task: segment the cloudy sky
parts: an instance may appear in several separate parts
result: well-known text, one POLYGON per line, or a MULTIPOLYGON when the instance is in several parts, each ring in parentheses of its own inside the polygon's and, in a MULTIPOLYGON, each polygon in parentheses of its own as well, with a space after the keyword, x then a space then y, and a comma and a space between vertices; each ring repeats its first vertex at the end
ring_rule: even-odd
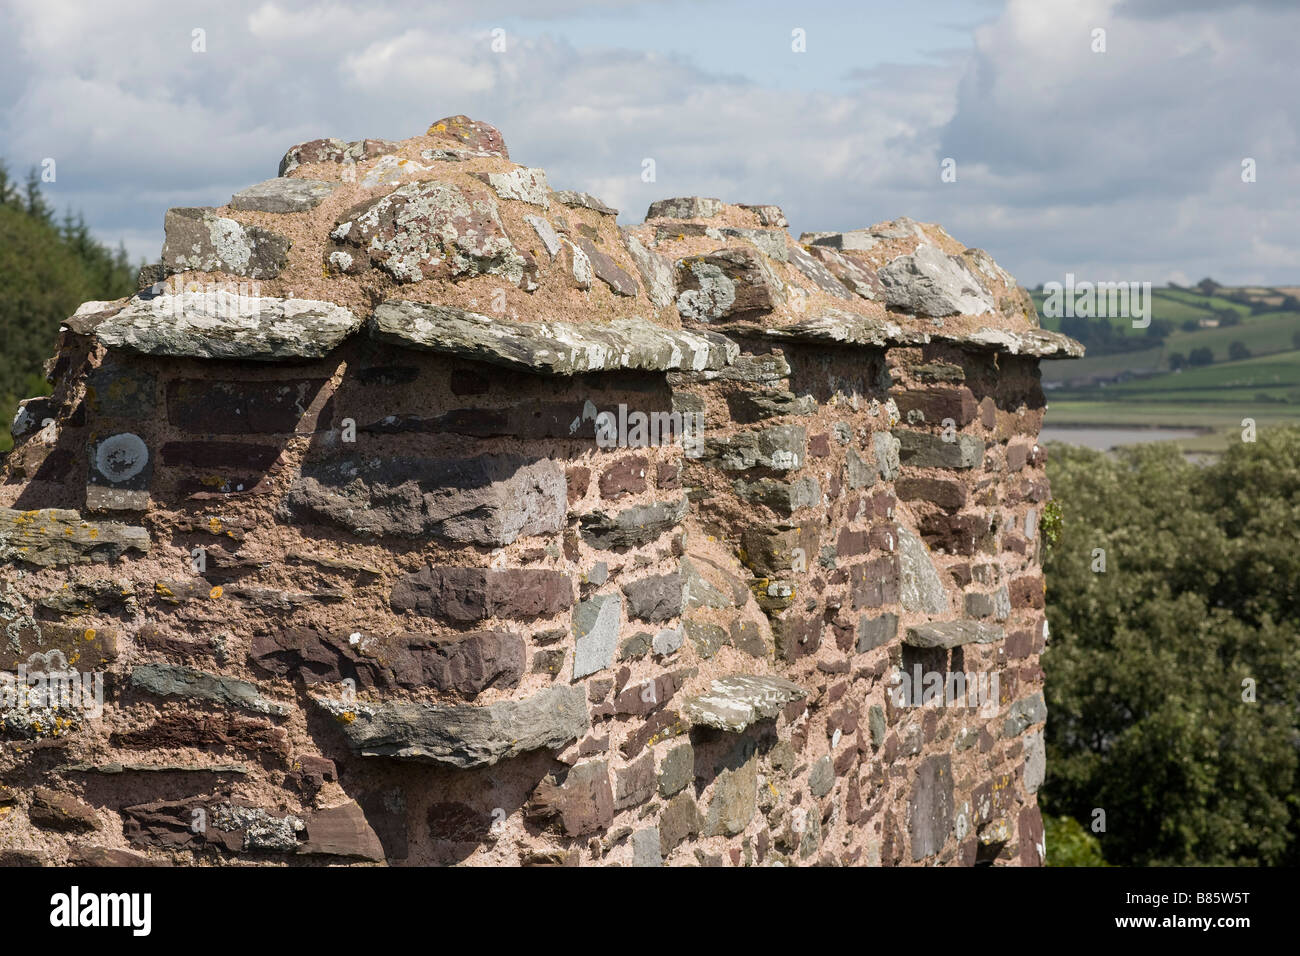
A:
POLYGON ((58 179, 45 187, 56 206, 83 210, 99 238, 115 245, 122 238, 134 258, 157 258, 167 206, 223 204, 235 190, 273 175, 287 146, 320 136, 406 138, 443 116, 462 112, 500 127, 516 162, 546 167, 552 187, 589 190, 623 211, 620 222, 638 222, 652 199, 692 194, 783 205, 795 231, 855 228, 902 215, 940 223, 965 244, 984 248, 1028 286, 1073 274, 1088 279, 1300 283, 1299 3, 1291 0, 946 0, 919 2, 744 0, 465 0, 439 3, 368 0, 229 0, 219 5, 160 0, 0 0, 0 156, 16 174, 53 157, 58 179), (1254 159, 1256 182, 1242 182, 1242 163, 1254 159), (944 159, 955 162, 956 182, 940 179, 944 159), (646 158, 655 160, 656 182, 641 181, 646 158), (205 52, 195 52, 194 30, 202 30, 205 52))

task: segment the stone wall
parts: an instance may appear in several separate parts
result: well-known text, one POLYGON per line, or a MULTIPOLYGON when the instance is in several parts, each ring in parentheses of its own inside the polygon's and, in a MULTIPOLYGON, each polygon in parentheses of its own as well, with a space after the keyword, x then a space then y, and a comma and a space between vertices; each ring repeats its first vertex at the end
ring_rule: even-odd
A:
POLYGON ((1047 502, 1038 360, 1081 355, 1077 343, 1040 329, 1026 293, 984 253, 906 218, 855 232, 788 235, 780 209, 694 197, 655 202, 644 224, 624 229, 597 198, 550 189, 543 171, 514 165, 496 129, 453 116, 406 142, 317 140, 289 150, 278 177, 237 194, 227 207, 168 211, 164 252, 133 299, 86 304, 64 324, 50 369, 53 394, 23 403, 0 489, 0 665, 8 674, 0 723, 0 862, 132 864, 1039 865, 1044 847, 1035 794, 1044 772, 1041 653, 1047 640, 1038 523, 1047 502), (60 674, 81 696, 54 702, 30 694, 60 674))

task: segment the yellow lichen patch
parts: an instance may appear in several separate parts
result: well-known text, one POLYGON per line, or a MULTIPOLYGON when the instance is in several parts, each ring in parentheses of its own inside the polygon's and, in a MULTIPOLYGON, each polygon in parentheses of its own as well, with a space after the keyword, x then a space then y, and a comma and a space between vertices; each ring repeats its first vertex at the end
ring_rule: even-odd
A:
POLYGON ((345 711, 338 716, 339 721, 346 724, 355 721, 356 717, 355 713, 351 711, 345 711))
POLYGON ((214 600, 219 599, 224 592, 222 587, 218 585, 213 587, 209 593, 209 597, 214 600))
POLYGON ((170 597, 174 596, 172 591, 162 583, 160 582, 155 584, 155 590, 156 594, 162 597, 170 597))
POLYGON ((445 123, 440 122, 430 127, 426 135, 431 135, 437 132, 446 132, 447 128, 445 123))
POLYGON ((210 487, 220 487, 224 485, 225 481, 221 476, 215 475, 206 475, 201 478, 201 483, 210 487))
POLYGON ((84 632, 83 639, 88 642, 95 640, 97 634, 95 628, 87 628, 84 632))
POLYGON ((218 534, 222 531, 222 521, 217 517, 211 517, 208 522, 208 526, 211 533, 218 534))

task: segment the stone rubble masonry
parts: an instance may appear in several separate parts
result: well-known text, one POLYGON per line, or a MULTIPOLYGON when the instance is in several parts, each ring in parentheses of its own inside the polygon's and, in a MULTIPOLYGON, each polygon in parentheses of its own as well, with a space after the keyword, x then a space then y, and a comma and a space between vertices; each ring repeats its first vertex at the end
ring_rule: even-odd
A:
POLYGON ((1026 292, 984 252, 906 217, 855 230, 791 236, 779 206, 686 196, 655 201, 642 224, 619 226, 616 209, 580 189, 552 190, 544 170, 514 163, 498 130, 466 116, 447 116, 406 141, 317 139, 290 147, 275 177, 235 193, 227 207, 170 209, 160 262, 142 270, 137 296, 82 305, 60 328, 47 395, 22 402, 0 478, 0 663, 6 695, 20 675, 60 673, 73 695, 52 701, 0 700, 0 816, 12 858, 55 865, 492 865, 1041 865, 1046 709, 1040 660, 1047 638, 1039 524, 1050 493, 1037 440, 1045 409, 1037 362, 1082 355, 1079 343, 1039 327, 1026 292), (999 692, 989 700, 924 703, 895 693, 900 680, 938 671, 999 692))

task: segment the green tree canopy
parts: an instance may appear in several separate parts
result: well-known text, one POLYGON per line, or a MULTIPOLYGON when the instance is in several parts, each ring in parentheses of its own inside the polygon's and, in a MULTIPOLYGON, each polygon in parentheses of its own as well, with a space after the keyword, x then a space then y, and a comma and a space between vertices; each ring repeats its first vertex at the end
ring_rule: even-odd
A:
POLYGON ((1300 427, 1260 431, 1258 442, 1237 444, 1215 465, 1190 464, 1169 443, 1138 446, 1110 455, 1054 444, 1049 469, 1054 495, 1064 509, 1064 531, 1046 561, 1051 642, 1043 657, 1048 701, 1048 779, 1042 795, 1045 811, 1088 823, 1097 807, 1106 812, 1106 831, 1098 835, 1105 860, 1122 865, 1294 865, 1298 859, 1300 815, 1297 751, 1300 743, 1300 521, 1300 427), (1105 572, 1095 572, 1099 548, 1105 554, 1105 572))

